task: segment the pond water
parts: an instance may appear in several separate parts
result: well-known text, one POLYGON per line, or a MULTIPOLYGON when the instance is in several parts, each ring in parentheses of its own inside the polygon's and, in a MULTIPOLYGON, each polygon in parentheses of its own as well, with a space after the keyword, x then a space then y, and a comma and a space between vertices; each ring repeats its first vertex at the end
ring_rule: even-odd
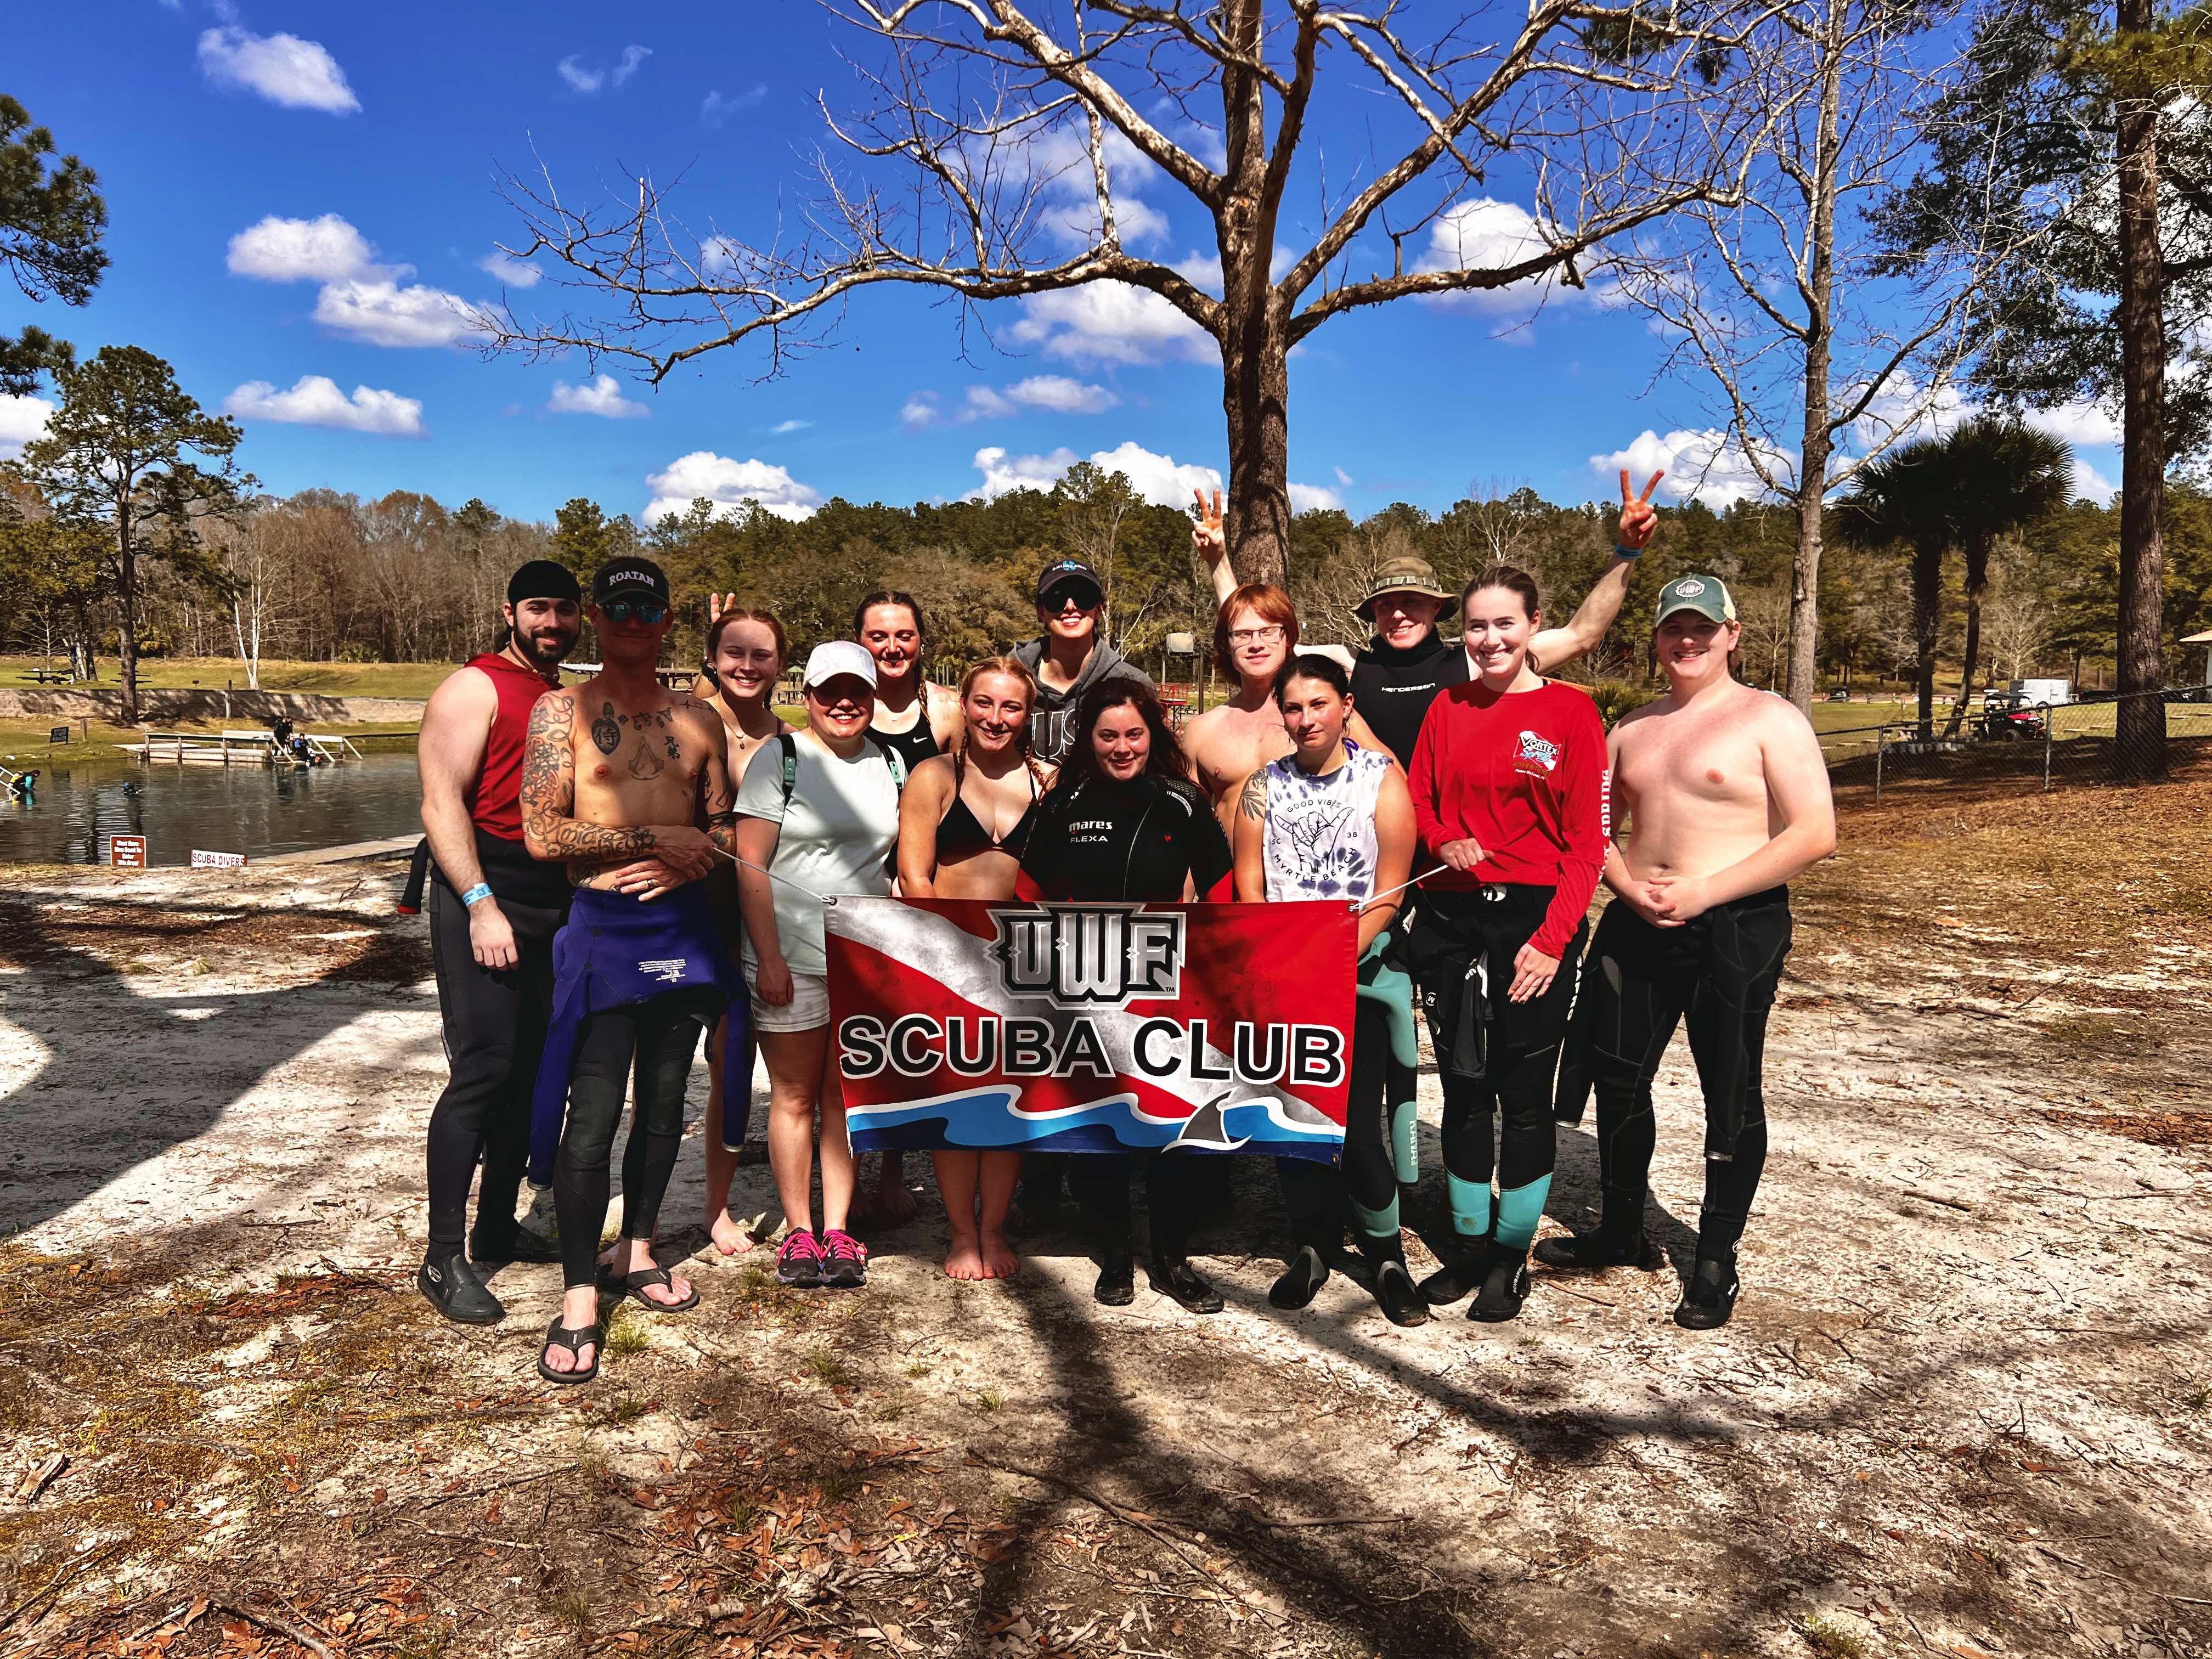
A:
POLYGON ((0 862, 106 863, 112 834, 143 835, 153 866, 189 865, 193 849, 246 854, 250 859, 418 832, 420 797, 414 753, 380 754, 310 770, 252 765, 220 766, 167 763, 45 766, 33 800, 0 799, 0 862))

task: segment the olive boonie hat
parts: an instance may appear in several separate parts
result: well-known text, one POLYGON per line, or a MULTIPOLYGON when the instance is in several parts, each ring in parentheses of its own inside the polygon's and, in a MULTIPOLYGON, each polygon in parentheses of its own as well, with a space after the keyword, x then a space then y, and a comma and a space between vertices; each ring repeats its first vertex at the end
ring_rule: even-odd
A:
POLYGON ((1662 589, 1657 603, 1655 624, 1664 622, 1671 614, 1684 610, 1693 611, 1717 623, 1732 623, 1737 621, 1737 611, 1724 584, 1716 576, 1692 574, 1674 579, 1662 589))
POLYGON ((1455 596, 1439 586, 1433 568, 1425 561, 1413 556, 1400 556, 1383 562, 1370 581, 1367 594, 1355 609, 1355 614, 1364 620, 1371 621, 1374 602, 1386 593, 1396 592, 1418 593, 1443 601, 1443 612, 1448 612, 1455 605, 1455 596))

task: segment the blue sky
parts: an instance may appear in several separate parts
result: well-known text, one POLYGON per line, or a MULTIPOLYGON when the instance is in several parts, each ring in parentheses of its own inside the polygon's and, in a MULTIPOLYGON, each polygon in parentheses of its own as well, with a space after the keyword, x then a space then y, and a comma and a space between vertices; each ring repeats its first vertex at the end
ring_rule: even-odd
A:
MULTIPOLYGON (((832 495, 903 503, 1050 479, 1068 456, 1109 455, 1160 499, 1225 462, 1218 367, 1118 291, 994 307, 993 331, 1017 356, 980 347, 963 362, 954 310, 882 289, 856 295, 833 340, 765 385, 750 348, 710 355, 654 389, 568 362, 483 360, 441 296, 485 302, 502 293, 494 250, 521 230, 496 188, 501 171, 543 161, 570 198, 617 196, 637 171, 685 179, 678 201, 691 224, 763 236, 805 191, 805 158, 826 137, 815 94, 844 109, 859 95, 837 49, 867 55, 869 44, 804 0, 666 9, 566 5, 316 7, 178 0, 97 0, 11 16, 9 91, 102 176, 114 264, 89 307, 33 307, 0 288, 0 330, 34 319, 80 345, 136 343, 167 356, 193 395, 245 422, 244 463, 278 494, 319 484, 370 495, 404 488, 537 519, 577 494, 632 515, 693 494, 753 495, 793 515, 832 495)), ((1292 362, 1291 474, 1303 504, 1340 502, 1358 515, 1402 499, 1439 508, 1468 492, 1528 483, 1556 501, 1610 495, 1612 457, 1662 465, 1711 419, 1699 386, 1650 382, 1662 345, 1637 313, 1565 295, 1528 320, 1532 301, 1402 303, 1330 321, 1292 362)), ((1125 230, 1175 264, 1211 247, 1210 226, 1163 176, 1129 172, 1125 230)), ((1358 163, 1369 120, 1356 101, 1336 106, 1315 136, 1340 170, 1358 163)), ((1507 235, 1528 202, 1494 179, 1497 199, 1458 223, 1462 234, 1507 235)), ((519 313, 557 313, 567 295, 545 280, 506 290, 519 313)), ((36 428, 36 405, 0 406, 0 455, 36 428)), ((2075 441, 2110 439, 2110 422, 2078 410, 2061 423, 2075 441)), ((2081 450, 2088 467, 2114 477, 2115 452, 2101 442, 2081 450)), ((1707 482, 1711 500, 1746 487, 1723 462, 1707 482)))

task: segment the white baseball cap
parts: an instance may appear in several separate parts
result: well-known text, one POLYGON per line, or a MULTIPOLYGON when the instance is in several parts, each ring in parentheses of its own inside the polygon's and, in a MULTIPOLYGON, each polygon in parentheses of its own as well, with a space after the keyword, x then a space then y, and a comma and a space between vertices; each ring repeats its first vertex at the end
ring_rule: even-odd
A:
POLYGON ((872 690, 878 681, 876 661, 866 647, 853 641, 835 640, 815 646, 809 655, 802 678, 802 688, 809 690, 831 678, 842 676, 855 676, 864 680, 872 690))

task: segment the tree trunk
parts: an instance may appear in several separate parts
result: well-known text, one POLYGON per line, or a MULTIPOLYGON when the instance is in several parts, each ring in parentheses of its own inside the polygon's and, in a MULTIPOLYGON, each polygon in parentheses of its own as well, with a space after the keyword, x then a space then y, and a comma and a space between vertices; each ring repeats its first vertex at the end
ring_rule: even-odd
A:
POLYGON ((1983 604, 1987 585, 1988 548, 1969 545, 1965 552, 1966 571, 1965 593, 1966 613, 1963 665, 1960 694, 1944 734, 1948 737, 1956 736, 1963 725, 1972 695, 1974 681, 1979 661, 1983 604))
POLYGON ((1285 586, 1291 512, 1287 493, 1287 332, 1267 314, 1276 307, 1266 303, 1246 328, 1235 331, 1224 347, 1224 400, 1228 425, 1230 477, 1225 526, 1232 565, 1241 581, 1285 586))
MULTIPOLYGON (((2117 774, 2124 781, 2154 778, 2163 774, 2168 763, 2163 699, 2147 694, 2162 684, 2164 390, 2166 346, 2163 320, 2163 259, 2158 222, 2159 171, 2156 102, 2133 99, 2121 104, 2118 118, 2120 282, 2118 311, 2123 354, 2124 415, 2118 645, 2117 774)), ((2148 33, 2154 27, 2154 0, 2119 0, 2117 20, 2120 36, 2148 33)))
POLYGON ((117 501, 118 638, 118 662, 121 687, 121 724, 134 726, 139 724, 140 711, 137 672, 137 661, 135 549, 128 498, 117 501))
POLYGON ((1819 580, 1822 551, 1823 504, 1832 442, 1829 420, 1832 349, 1830 328, 1833 276, 1837 170, 1841 147, 1839 127, 1840 82, 1844 65, 1843 38, 1848 25, 1849 0, 1831 0, 1822 49, 1820 98, 1809 203, 1809 297, 1806 319, 1802 462, 1798 478, 1797 539, 1793 562, 1789 632, 1788 699, 1809 715, 1816 687, 1819 639, 1819 580))
POLYGON ((1936 653, 1941 611, 1942 550, 1940 546, 1916 549, 1912 570, 1912 599, 1915 630, 1918 735, 1923 739, 1933 738, 1932 714, 1936 653))

